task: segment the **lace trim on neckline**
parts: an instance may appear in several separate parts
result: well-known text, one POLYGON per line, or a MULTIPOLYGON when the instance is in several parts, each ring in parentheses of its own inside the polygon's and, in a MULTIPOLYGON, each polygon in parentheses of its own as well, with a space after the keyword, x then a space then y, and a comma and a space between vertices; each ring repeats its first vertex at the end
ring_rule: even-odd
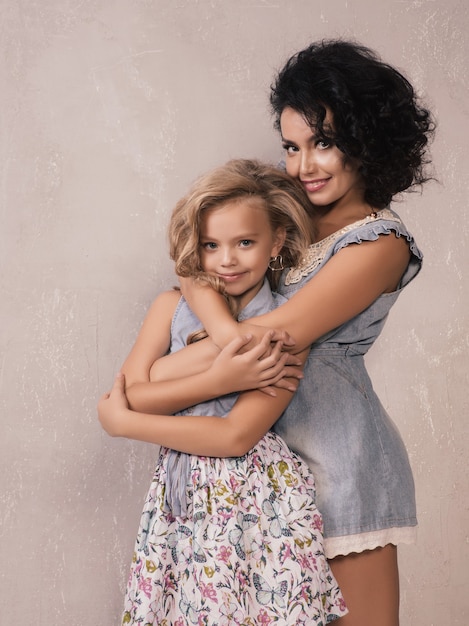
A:
POLYGON ((360 220, 346 226, 323 239, 310 245, 306 254, 300 262, 298 266, 290 269, 286 275, 284 283, 288 285, 297 283, 317 268, 323 260, 327 251, 333 243, 343 235, 362 226, 374 221, 385 219, 400 223, 401 221, 390 209, 383 209, 360 220))

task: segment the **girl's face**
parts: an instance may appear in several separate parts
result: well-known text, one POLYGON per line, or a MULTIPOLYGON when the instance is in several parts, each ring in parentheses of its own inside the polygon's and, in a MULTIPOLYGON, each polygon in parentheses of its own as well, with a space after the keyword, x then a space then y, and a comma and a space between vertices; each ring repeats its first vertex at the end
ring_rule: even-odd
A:
MULTIPOLYGON (((312 204, 318 207, 339 207, 358 202, 363 204, 364 190, 363 182, 358 170, 359 163, 350 163, 344 164, 344 155, 333 143, 329 143, 316 137, 314 129, 309 126, 302 115, 288 106, 281 114, 280 123, 283 145, 286 151, 286 169, 289 175, 300 180, 312 204)), ((328 112, 325 122, 332 125, 332 116, 328 112)))
POLYGON ((260 289, 271 258, 279 254, 285 239, 284 229, 273 232, 263 202, 257 198, 240 198, 242 199, 227 202, 213 209, 208 210, 202 215, 200 233, 200 257, 202 268, 205 272, 215 275, 223 279, 228 294, 240 298, 241 309, 247 305, 260 289))

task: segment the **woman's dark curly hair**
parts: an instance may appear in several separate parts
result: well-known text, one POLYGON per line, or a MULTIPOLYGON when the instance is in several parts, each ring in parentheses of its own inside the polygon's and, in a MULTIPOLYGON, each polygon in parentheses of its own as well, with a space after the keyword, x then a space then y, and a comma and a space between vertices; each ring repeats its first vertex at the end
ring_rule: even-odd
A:
POLYGON ((434 128, 434 123, 428 110, 420 106, 412 85, 401 73, 381 60, 372 50, 353 42, 337 40, 326 40, 311 45, 290 58, 280 72, 271 88, 270 100, 275 119, 276 128, 280 130, 280 117, 283 110, 289 107, 300 113, 321 139, 332 140, 344 154, 346 159, 358 159, 365 184, 365 201, 375 208, 383 208, 389 204, 394 195, 424 182, 430 178, 425 172, 425 166, 430 162, 425 153, 434 128), (324 123, 328 109, 332 114, 333 128, 324 123))

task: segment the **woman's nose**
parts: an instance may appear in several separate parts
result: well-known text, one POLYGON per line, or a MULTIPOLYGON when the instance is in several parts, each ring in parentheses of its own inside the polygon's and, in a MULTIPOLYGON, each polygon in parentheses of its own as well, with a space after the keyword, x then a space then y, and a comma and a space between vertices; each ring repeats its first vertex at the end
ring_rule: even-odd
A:
POLYGON ((304 151, 301 153, 300 166, 300 175, 305 175, 310 174, 315 172, 316 166, 316 161, 314 155, 311 151, 304 151))

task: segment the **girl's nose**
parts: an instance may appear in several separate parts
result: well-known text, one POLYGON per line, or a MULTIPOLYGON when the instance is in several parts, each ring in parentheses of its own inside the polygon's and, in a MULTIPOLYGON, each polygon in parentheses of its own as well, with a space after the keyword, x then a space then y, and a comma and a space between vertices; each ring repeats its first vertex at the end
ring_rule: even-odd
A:
POLYGON ((223 266, 230 266, 234 264, 235 262, 235 256, 234 251, 230 248, 225 248, 224 250, 223 248, 221 262, 223 266))

